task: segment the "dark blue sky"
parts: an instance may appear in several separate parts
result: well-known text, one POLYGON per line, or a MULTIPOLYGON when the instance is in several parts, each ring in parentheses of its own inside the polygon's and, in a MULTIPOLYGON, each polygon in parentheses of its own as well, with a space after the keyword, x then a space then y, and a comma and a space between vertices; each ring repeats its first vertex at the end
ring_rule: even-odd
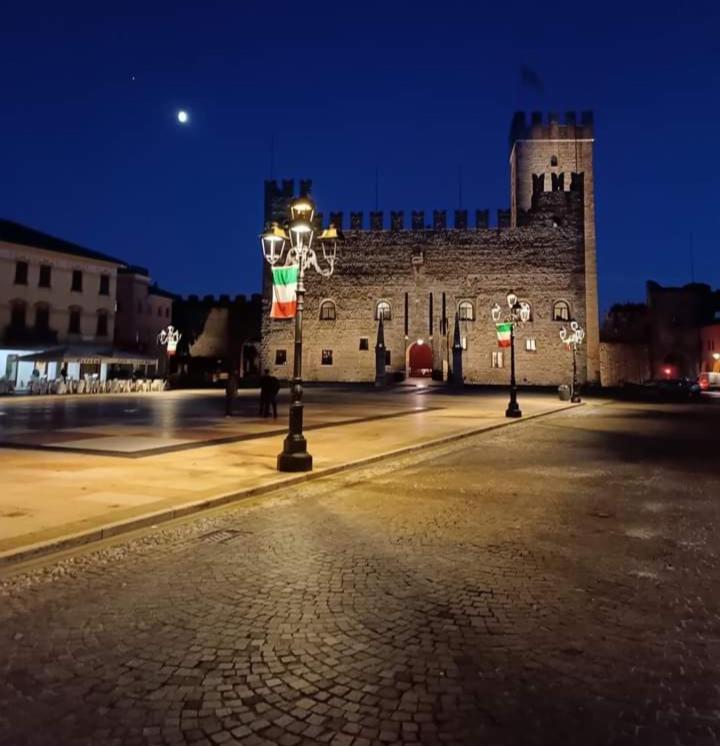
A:
POLYGON ((508 205, 507 132, 514 109, 594 110, 596 119, 596 187, 601 304, 643 298, 645 279, 679 284, 691 280, 690 237, 693 233, 695 278, 719 286, 720 184, 720 11, 716 2, 497 3, 347 2, 229 2, 17 3, 4 7, 0 40, 0 215, 146 266, 162 285, 182 293, 252 292, 258 290, 262 259, 256 235, 262 229, 262 187, 270 171, 271 133, 275 132, 275 177, 311 178, 321 211, 374 209, 376 168, 380 169, 380 209, 455 208, 458 200, 458 166, 463 165, 463 206, 496 208, 508 205), (544 94, 520 86, 520 65, 529 65, 544 82, 544 94), (182 107, 190 112, 190 126, 179 127, 174 115, 182 107))

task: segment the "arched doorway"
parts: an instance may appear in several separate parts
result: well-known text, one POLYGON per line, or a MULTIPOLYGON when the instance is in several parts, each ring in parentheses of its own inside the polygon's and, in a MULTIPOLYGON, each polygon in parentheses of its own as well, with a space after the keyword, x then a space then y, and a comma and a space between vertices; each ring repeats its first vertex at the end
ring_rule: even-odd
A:
POLYGON ((430 345, 419 340, 409 348, 408 357, 408 373, 409 377, 431 377, 433 360, 432 349, 430 345))

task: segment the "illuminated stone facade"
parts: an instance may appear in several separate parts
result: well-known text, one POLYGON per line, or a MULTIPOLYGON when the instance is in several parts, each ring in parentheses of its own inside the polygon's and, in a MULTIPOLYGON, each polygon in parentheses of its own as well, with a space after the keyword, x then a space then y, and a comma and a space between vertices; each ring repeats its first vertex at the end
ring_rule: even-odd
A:
MULTIPOLYGON (((497 384, 508 382, 509 354, 498 350, 490 309, 495 302, 503 304, 510 289, 532 306, 532 320, 519 331, 516 342, 518 382, 554 386, 569 379, 571 358, 560 343, 559 328, 572 317, 588 329, 588 344, 579 350, 579 378, 596 380, 595 366, 587 376, 586 351, 597 348, 597 297, 593 224, 591 253, 587 251, 588 178, 592 203, 592 126, 588 114, 571 134, 583 151, 582 169, 575 171, 551 123, 542 129, 522 128, 518 116, 513 123, 511 149, 512 210, 499 210, 497 227, 490 227, 487 210, 477 210, 472 222, 466 210, 456 210, 450 227, 446 211, 435 211, 428 226, 423 212, 413 212, 409 228, 402 213, 371 213, 367 229, 361 213, 350 213, 349 225, 341 213, 331 213, 327 222, 318 216, 318 226, 331 222, 344 231, 344 240, 339 244, 334 274, 326 279, 310 270, 306 276, 303 375, 309 381, 374 381, 378 303, 388 303, 391 315, 384 322, 388 374, 397 378, 414 373, 413 344, 430 346, 434 377, 444 377, 452 363, 452 338, 455 316, 459 312, 463 352, 463 375, 467 382, 497 384)), ((264 274, 262 347, 263 365, 282 378, 292 374, 293 321, 270 319, 271 279, 267 266, 264 274)), ((266 219, 284 220, 286 206, 294 191, 293 182, 266 182, 266 219)), ((309 180, 299 184, 299 193, 311 191, 309 180)), ((569 137, 568 125, 563 125, 563 137, 569 137)))

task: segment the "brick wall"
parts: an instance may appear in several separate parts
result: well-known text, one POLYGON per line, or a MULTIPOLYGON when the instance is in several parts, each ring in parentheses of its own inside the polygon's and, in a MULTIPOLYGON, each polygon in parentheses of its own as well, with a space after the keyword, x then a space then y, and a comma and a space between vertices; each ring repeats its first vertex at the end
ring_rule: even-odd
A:
POLYGON ((639 383, 652 377, 651 371, 648 344, 640 342, 601 342, 600 347, 600 369, 602 386, 618 386, 626 382, 639 383))
MULTIPOLYGON (((376 303, 384 299, 392 305, 392 318, 385 322, 385 342, 391 356, 389 372, 405 372, 409 347, 419 338, 432 345, 434 369, 441 371, 446 366, 457 304, 464 299, 473 302, 475 321, 461 322, 461 332, 468 342, 463 355, 463 372, 468 382, 505 384, 509 375, 509 358, 502 369, 491 367, 492 352, 498 350, 490 309, 494 302, 505 304, 505 294, 511 290, 532 305, 533 320, 517 333, 517 381, 541 385, 556 385, 571 378, 571 359, 559 341, 560 322, 552 321, 553 304, 560 299, 568 301, 573 318, 586 325, 583 214, 583 196, 581 192, 549 192, 540 196, 521 227, 503 229, 455 230, 401 230, 349 231, 339 247, 334 274, 326 279, 309 270, 306 280, 303 375, 307 381, 373 381, 375 376, 376 303), (336 320, 320 321, 320 304, 328 298, 336 304, 336 320), (446 297, 448 334, 441 334, 442 294, 446 297), (332 350, 333 365, 321 365, 322 350, 332 350), (525 338, 535 339, 536 352, 525 350, 525 338), (405 335, 405 293, 408 297, 408 329, 405 335), (433 295, 433 323, 430 329, 429 296, 433 295), (360 338, 368 338, 368 350, 360 350, 360 338)), ((263 365, 280 377, 290 377, 292 370, 293 321, 269 319, 271 291, 269 271, 265 273, 262 343, 263 365), (276 365, 276 350, 286 350, 287 364, 276 365)), ((579 380, 586 378, 585 353, 579 352, 579 380)))

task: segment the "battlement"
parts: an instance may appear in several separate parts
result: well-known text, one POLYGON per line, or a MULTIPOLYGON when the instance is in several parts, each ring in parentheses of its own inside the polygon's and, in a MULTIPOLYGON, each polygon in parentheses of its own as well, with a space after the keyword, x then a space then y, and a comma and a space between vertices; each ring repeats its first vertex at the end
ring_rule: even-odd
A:
POLYGON ((257 304, 261 304, 262 300, 262 294, 254 293, 249 296, 242 294, 238 294, 232 298, 227 294, 221 294, 217 297, 212 294, 207 294, 201 297, 196 294, 178 297, 177 302, 181 304, 198 305, 206 307, 225 307, 257 304))
POLYGON ((534 111, 529 114, 519 110, 513 117, 510 130, 510 148, 519 140, 555 140, 594 139, 594 116, 592 111, 581 111, 579 118, 576 111, 565 112, 564 116, 554 112, 546 113, 534 111))
MULTIPOLYGON (((288 205, 295 196, 295 179, 285 179, 278 181, 273 179, 264 181, 264 218, 266 223, 271 221, 284 222, 287 218, 288 205)), ((299 196, 306 196, 310 194, 312 189, 312 179, 300 179, 298 183, 299 187, 299 196)))
MULTIPOLYGON (((503 230, 511 227, 511 210, 502 208, 497 210, 495 223, 491 226, 489 209, 475 209, 473 222, 471 218, 471 211, 464 209, 454 209, 451 222, 447 210, 413 210, 408 221, 404 210, 392 210, 387 213, 380 211, 371 211, 368 219, 362 211, 353 211, 349 213, 349 221, 345 221, 345 214, 341 211, 330 212, 326 221, 322 213, 316 214, 314 224, 317 232, 331 225, 340 231, 359 232, 398 232, 402 231, 425 232, 442 232, 452 230, 466 231, 503 230)), ((572 174, 568 181, 563 177, 552 182, 552 189, 544 187, 544 174, 535 182, 537 191, 535 198, 537 204, 541 204, 544 199, 549 199, 551 191, 582 192, 582 174, 572 174)))

